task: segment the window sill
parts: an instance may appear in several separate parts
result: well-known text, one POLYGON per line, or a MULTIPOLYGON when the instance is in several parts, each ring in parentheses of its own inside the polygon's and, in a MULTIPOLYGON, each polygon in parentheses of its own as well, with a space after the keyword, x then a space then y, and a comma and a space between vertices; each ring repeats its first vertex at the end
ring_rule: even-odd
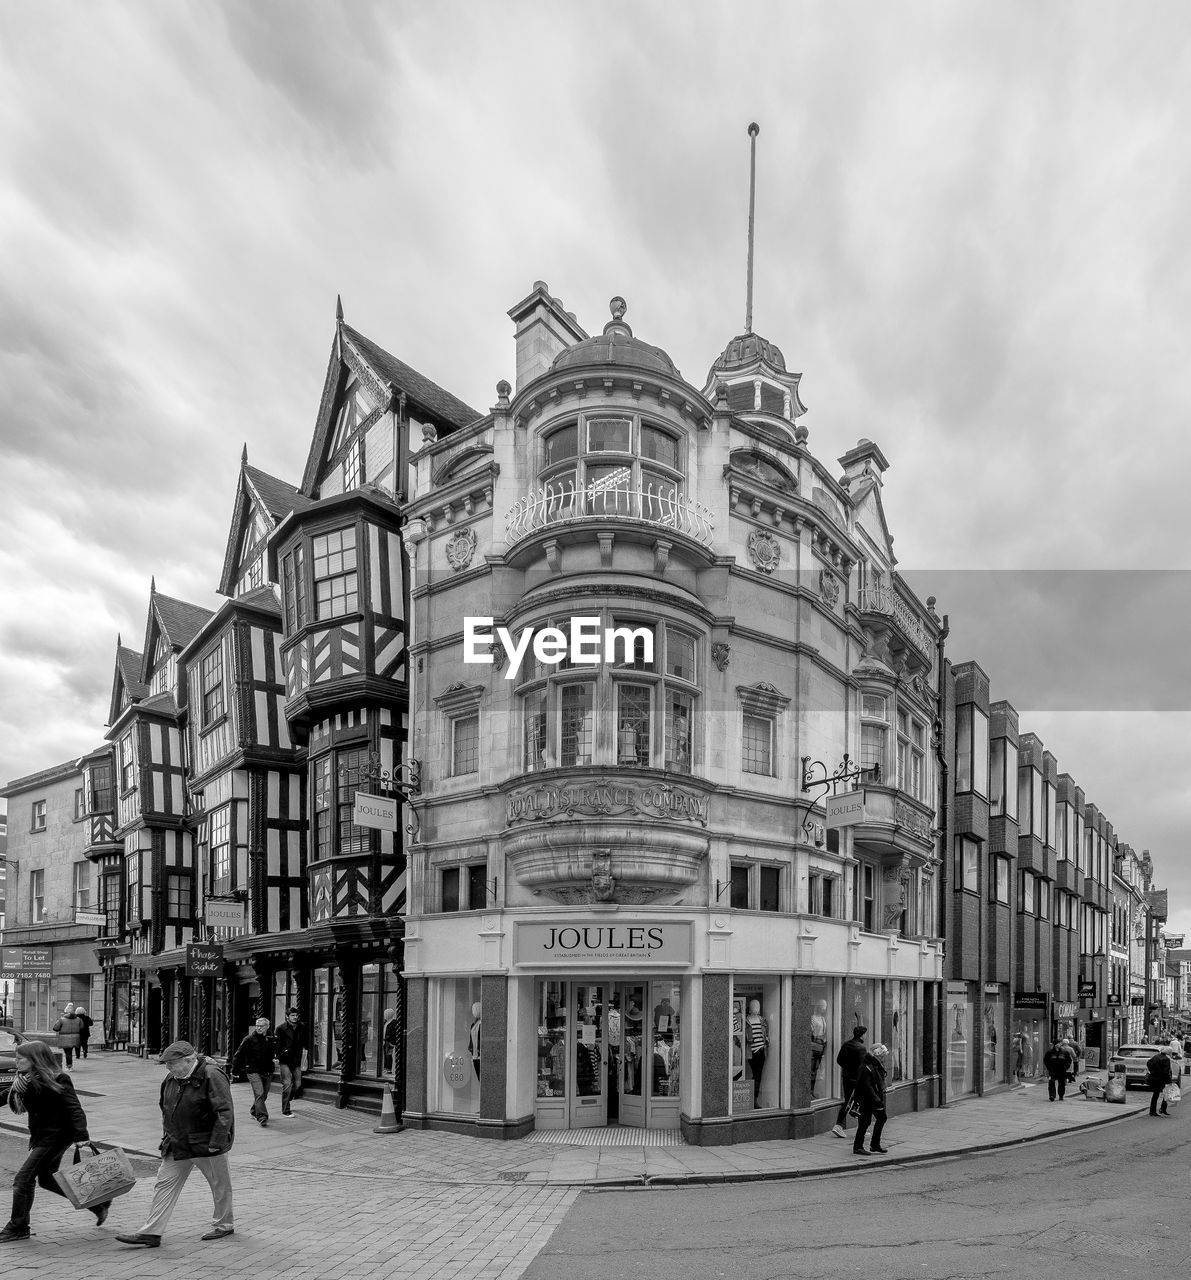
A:
POLYGON ((204 722, 201 726, 199 730, 200 737, 205 735, 219 727, 228 721, 230 715, 226 710, 217 717, 208 722, 204 722))

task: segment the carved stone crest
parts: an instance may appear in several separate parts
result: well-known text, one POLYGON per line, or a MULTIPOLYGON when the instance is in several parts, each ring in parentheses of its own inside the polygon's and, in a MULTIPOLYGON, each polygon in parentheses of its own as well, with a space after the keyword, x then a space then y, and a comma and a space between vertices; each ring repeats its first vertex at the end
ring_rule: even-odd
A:
POLYGON ((724 671, 728 667, 730 652, 730 646, 725 643, 717 643, 712 645, 711 653, 713 661, 720 672, 724 671))
POLYGON ((819 593, 824 602, 830 607, 834 607, 838 600, 840 592, 839 582, 835 575, 826 569, 821 569, 819 576, 819 593))
POLYGON ((780 563, 781 549, 779 541, 766 531, 756 530, 749 534, 747 545, 749 554, 756 568, 766 574, 772 573, 780 563))
POLYGON ((446 543, 445 552, 448 561, 454 571, 459 572, 470 564, 476 550, 478 541, 474 530, 467 528, 458 530, 450 536, 446 543))

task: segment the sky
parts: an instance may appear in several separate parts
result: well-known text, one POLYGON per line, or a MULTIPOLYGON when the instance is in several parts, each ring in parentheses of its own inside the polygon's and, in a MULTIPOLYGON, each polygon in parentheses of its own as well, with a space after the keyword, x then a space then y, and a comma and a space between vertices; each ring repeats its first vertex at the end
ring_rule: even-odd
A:
POLYGON ((515 370, 510 307, 543 279, 590 333, 602 329, 610 297, 623 294, 636 336, 665 348, 695 385, 744 321, 749 120, 759 121, 754 324, 799 372, 811 450, 832 460, 866 436, 890 459, 883 494, 902 573, 950 619, 949 657, 973 659, 1129 844, 1152 851, 1156 884, 1171 889, 1171 927, 1191 932, 1191 862, 1187 850, 1191 678, 1188 674, 1191 274, 1184 230, 1191 225, 1191 8, 1182 3, 683 3, 353 3, 48 1, 31 10, 0 2, 0 475, 0 782, 39 770, 99 745, 108 715, 116 640, 141 648, 151 577, 163 593, 213 608, 243 445, 253 465, 297 484, 306 461, 341 294, 348 323, 481 411, 515 370))

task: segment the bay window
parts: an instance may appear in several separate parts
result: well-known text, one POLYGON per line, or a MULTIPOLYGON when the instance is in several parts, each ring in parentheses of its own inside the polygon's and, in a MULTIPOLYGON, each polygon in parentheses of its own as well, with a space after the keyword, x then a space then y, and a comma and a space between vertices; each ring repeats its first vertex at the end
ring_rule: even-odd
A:
POLYGON ((956 792, 972 792, 987 797, 989 788, 989 759, 988 716, 973 704, 968 703, 958 706, 956 713, 956 792))
MULTIPOLYGON (((694 729, 698 696, 695 636, 667 622, 644 623, 614 615, 609 625, 617 631, 612 665, 600 667, 594 660, 574 664, 567 655, 555 665, 539 661, 528 652, 523 664, 520 684, 522 767, 527 773, 551 767, 575 767, 597 764, 691 772, 695 746, 694 729), (653 637, 653 658, 647 657, 647 639, 653 637)), ((552 626, 569 636, 571 620, 543 622, 536 629, 552 626)), ((601 615, 599 625, 607 630, 610 621, 601 615)))
POLYGON ((353 823, 355 794, 367 788, 369 753, 365 746, 328 752, 313 762, 314 860, 367 852, 370 847, 369 830, 353 823))
POLYGON ((315 536, 312 541, 315 611, 316 620, 322 620, 354 613, 358 607, 358 590, 356 532, 354 526, 315 536))

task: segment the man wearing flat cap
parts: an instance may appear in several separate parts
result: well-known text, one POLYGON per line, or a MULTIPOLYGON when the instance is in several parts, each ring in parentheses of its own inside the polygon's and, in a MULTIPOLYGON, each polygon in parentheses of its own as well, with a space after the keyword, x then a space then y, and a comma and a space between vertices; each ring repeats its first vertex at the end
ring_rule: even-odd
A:
POLYGON ((210 1185, 214 1203, 213 1228, 200 1239, 217 1240, 234 1234, 232 1194, 228 1155, 234 1139, 234 1114, 230 1084, 220 1068, 197 1052, 187 1041, 175 1041, 162 1051, 159 1060, 169 1072, 161 1087, 159 1102, 163 1120, 162 1160, 158 1171, 148 1220, 138 1233, 115 1237, 124 1244, 158 1248, 166 1225, 192 1169, 197 1168, 210 1185))

